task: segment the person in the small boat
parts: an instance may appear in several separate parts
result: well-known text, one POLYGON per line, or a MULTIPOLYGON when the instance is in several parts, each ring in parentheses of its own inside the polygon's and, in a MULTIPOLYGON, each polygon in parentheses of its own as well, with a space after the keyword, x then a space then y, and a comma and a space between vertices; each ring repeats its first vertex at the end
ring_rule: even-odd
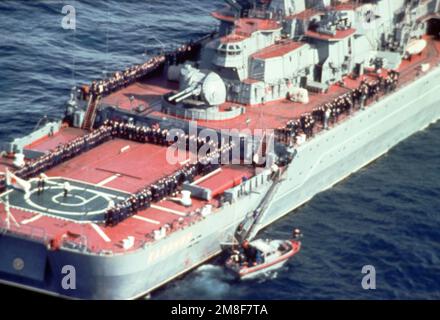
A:
POLYGON ((242 248, 243 248, 246 259, 249 265, 256 265, 257 263, 257 259, 258 253, 256 249, 250 245, 248 241, 246 239, 242 244, 242 248))
POLYGON ((297 229, 294 229, 292 233, 293 239, 298 239, 302 237, 302 233, 300 229, 296 228, 297 229))

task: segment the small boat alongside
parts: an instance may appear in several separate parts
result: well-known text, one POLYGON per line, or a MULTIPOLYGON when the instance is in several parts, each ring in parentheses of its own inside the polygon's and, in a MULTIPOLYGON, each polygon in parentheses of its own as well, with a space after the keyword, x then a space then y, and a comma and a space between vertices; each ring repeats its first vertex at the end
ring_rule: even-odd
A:
POLYGON ((256 277, 260 275, 280 268, 291 258, 298 253, 301 247, 301 242, 297 240, 266 240, 258 239, 250 242, 244 241, 240 249, 233 249, 231 255, 227 260, 225 265, 226 269, 239 279, 248 279, 256 277))
POLYGON ((245 279, 252 278, 257 276, 282 267, 289 259, 299 252, 301 245, 300 239, 302 236, 300 229, 293 229, 292 240, 266 240, 258 239, 249 241, 255 237, 259 229, 259 224, 262 218, 266 214, 268 206, 283 176, 283 172, 275 170, 276 174, 274 178, 274 182, 269 190, 257 208, 252 214, 248 215, 244 221, 237 227, 232 245, 225 244, 231 253, 225 264, 226 269, 236 277, 240 279, 245 279))

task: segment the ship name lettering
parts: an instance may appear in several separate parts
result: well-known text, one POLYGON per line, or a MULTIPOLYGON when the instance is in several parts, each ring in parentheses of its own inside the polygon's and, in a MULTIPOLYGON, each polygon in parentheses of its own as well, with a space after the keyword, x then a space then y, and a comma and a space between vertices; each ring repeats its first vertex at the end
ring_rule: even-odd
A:
POLYGON ((192 237, 193 237, 191 233, 179 239, 172 243, 166 244, 163 248, 154 250, 150 253, 148 260, 149 264, 155 261, 161 257, 164 256, 168 255, 180 249, 186 245, 191 241, 192 237))

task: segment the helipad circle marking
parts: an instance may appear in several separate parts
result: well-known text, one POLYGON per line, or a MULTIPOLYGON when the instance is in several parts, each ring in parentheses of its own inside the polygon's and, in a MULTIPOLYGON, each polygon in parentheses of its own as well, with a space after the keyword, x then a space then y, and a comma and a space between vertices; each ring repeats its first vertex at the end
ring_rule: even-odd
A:
POLYGON ((87 202, 87 200, 83 197, 76 195, 68 195, 69 198, 72 198, 81 200, 81 202, 77 203, 68 203, 59 201, 58 198, 63 197, 64 199, 64 194, 62 193, 59 194, 54 196, 53 195, 52 200, 53 202, 59 204, 63 206, 72 207, 78 207, 86 204, 87 202))
MULTIPOLYGON (((82 198, 83 203, 77 205, 73 204, 62 203, 58 201, 53 201, 55 197, 57 198, 61 196, 64 196, 64 192, 54 196, 51 200, 55 203, 68 207, 80 207, 87 204, 92 201, 100 197, 102 197, 108 203, 112 201, 111 196, 102 192, 95 190, 87 190, 83 188, 78 188, 71 185, 70 192, 74 190, 85 191, 91 194, 94 194, 94 196, 88 199, 78 196, 75 197, 82 198)), ((80 212, 64 211, 60 210, 50 209, 50 207, 43 207, 34 202, 31 197, 39 190, 35 189, 29 193, 29 197, 25 199, 28 205, 32 207, 36 208, 43 212, 71 216, 82 216, 86 214, 85 212, 80 212)), ((87 215, 96 215, 101 214, 106 212, 109 207, 108 204, 99 210, 88 212, 87 211, 87 215)), ((64 190, 64 187, 59 185, 48 189, 52 190, 64 190)))
MULTIPOLYGON (((10 207, 27 212, 35 213, 67 221, 72 221, 79 223, 102 222, 104 213, 113 206, 116 201, 127 199, 122 194, 128 194, 123 191, 105 187, 100 187, 77 180, 61 177, 49 177, 46 181, 46 186, 43 191, 38 196, 37 179, 33 179, 29 180, 32 186, 28 193, 18 193, 15 205, 10 207), (64 195, 66 181, 70 182, 68 197, 65 201, 60 197, 64 195), (87 212, 87 209, 92 210, 97 208, 99 210, 87 212)), ((2 198, 15 191, 11 189, 0 196, 2 198)))

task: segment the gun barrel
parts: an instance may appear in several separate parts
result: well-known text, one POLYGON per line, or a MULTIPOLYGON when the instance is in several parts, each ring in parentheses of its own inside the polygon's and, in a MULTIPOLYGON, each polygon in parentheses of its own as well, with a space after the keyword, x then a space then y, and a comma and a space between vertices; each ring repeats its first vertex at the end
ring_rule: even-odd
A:
POLYGON ((187 95, 189 93, 193 93, 191 92, 195 89, 191 87, 190 87, 186 89, 182 91, 181 91, 174 95, 169 98, 169 102, 170 101, 176 100, 178 102, 177 100, 179 97, 187 95))
POLYGON ((193 91, 191 91, 175 99, 176 102, 180 102, 191 96, 193 93, 193 91))

